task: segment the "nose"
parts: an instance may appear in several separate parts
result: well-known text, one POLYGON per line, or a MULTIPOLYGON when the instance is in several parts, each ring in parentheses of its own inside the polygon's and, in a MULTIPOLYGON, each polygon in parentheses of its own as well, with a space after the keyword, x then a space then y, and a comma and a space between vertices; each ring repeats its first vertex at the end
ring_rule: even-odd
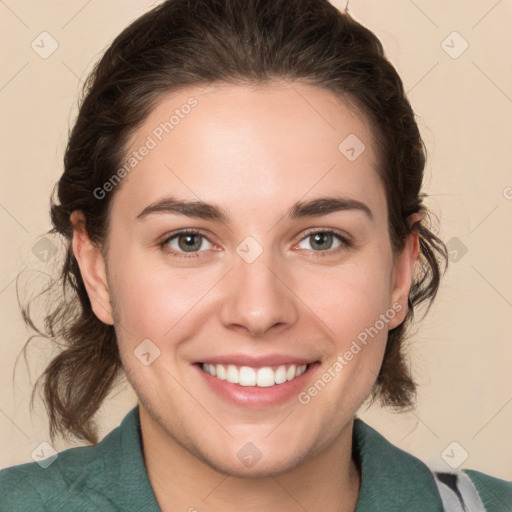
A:
POLYGON ((243 331, 251 336, 262 337, 269 331, 285 330, 293 325, 298 319, 298 299, 293 289, 292 280, 284 265, 278 265, 266 254, 271 251, 264 251, 256 260, 250 263, 240 257, 235 259, 234 267, 223 284, 225 288, 223 305, 221 311, 221 321, 226 328, 243 331))

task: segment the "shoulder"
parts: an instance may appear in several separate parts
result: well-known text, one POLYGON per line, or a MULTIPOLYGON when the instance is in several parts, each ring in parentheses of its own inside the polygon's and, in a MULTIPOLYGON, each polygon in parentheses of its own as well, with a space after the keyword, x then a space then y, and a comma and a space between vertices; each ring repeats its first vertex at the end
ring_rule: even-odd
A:
MULTIPOLYGON (((362 482, 360 494, 366 506, 356 510, 373 510, 372 503, 380 504, 383 510, 390 510, 443 511, 443 502, 438 485, 443 487, 444 483, 434 476, 435 471, 423 461, 392 444, 379 433, 357 417, 354 426, 354 449, 361 460, 362 482)), ((487 512, 512 512, 512 483, 474 470, 465 469, 462 471, 445 473, 445 475, 458 475, 459 482, 469 481, 471 486, 477 493, 487 512)))
POLYGON ((123 433, 129 423, 129 415, 133 413, 133 409, 125 418, 122 425, 114 429, 98 445, 70 448, 40 461, 21 464, 0 470, 0 512, 19 510, 22 503, 23 510, 28 512, 43 511, 94 510, 111 511, 118 510, 112 503, 109 486, 120 477, 121 466, 119 462, 121 452, 123 433))
POLYGON ((419 459, 392 444, 378 432, 360 419, 355 418, 353 434, 353 448, 354 456, 360 465, 361 477, 361 483, 359 499, 356 512, 387 510, 425 512, 442 512, 443 508, 441 499, 433 476, 428 467, 419 459))
POLYGON ((464 468, 463 472, 468 475, 476 489, 484 505, 487 512, 499 512, 512 511, 512 481, 505 480, 474 470, 464 468))

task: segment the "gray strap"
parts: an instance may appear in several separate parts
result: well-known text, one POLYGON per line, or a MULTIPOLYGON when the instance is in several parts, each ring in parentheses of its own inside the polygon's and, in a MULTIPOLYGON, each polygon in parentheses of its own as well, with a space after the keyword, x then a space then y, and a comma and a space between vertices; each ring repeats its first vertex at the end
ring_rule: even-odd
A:
POLYGON ((473 483, 468 475, 462 471, 446 472, 431 471, 438 488, 445 511, 454 512, 485 512, 485 508, 473 483))

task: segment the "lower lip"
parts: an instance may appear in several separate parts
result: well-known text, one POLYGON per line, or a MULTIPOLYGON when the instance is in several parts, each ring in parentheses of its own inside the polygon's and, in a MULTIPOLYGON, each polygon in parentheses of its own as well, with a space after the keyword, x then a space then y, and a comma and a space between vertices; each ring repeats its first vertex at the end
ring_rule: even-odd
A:
POLYGON ((290 381, 269 387, 245 386, 228 382, 225 380, 221 380, 203 371, 199 364, 193 365, 211 389, 222 398, 239 407, 256 408, 262 408, 276 406, 284 403, 297 396, 305 387, 307 383, 321 364, 316 362, 310 364, 304 373, 290 381))

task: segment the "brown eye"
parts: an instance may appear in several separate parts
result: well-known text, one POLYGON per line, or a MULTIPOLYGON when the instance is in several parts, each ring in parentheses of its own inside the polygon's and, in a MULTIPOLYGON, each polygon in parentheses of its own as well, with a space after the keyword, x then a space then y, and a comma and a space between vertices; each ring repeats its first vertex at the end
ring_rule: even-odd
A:
POLYGON ((301 240, 301 244, 305 241, 309 241, 310 247, 300 247, 305 249, 312 250, 316 252, 324 252, 329 251, 334 252, 341 247, 349 245, 348 241, 341 235, 331 230, 317 230, 309 233, 301 240))
POLYGON ((196 231, 181 231, 166 238, 160 245, 162 249, 177 257, 196 257, 200 255, 197 253, 204 252, 209 248, 207 244, 214 245, 203 235, 196 231))
POLYGON ((192 252, 201 248, 202 244, 202 239, 201 235, 193 234, 182 234, 177 236, 178 247, 182 250, 186 252, 192 252))

